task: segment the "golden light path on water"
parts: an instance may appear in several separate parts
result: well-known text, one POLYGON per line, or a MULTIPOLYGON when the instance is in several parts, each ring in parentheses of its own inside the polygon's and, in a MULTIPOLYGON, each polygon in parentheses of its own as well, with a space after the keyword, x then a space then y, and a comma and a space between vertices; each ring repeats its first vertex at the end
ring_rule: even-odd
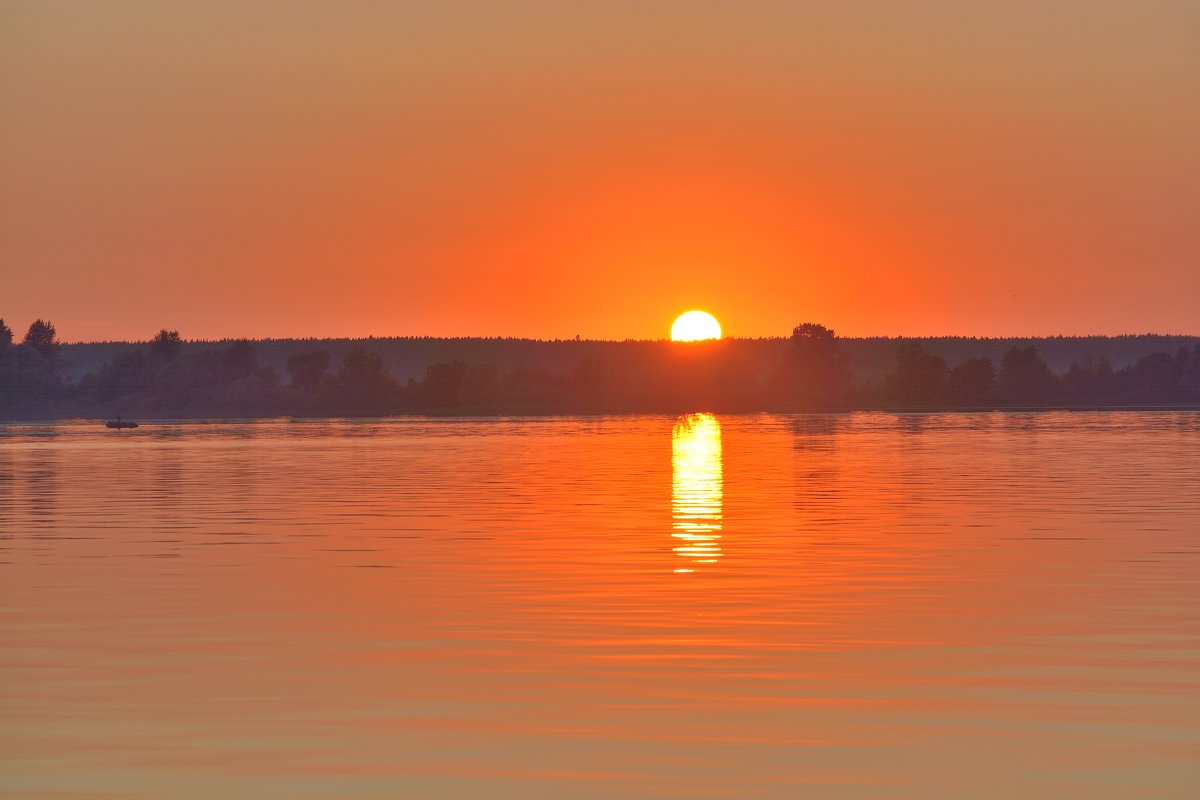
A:
MULTIPOLYGON (((723 555, 720 544, 723 512, 723 474, 721 428, 717 418, 708 412, 681 416, 674 425, 672 439, 672 505, 673 537, 682 541, 673 548, 676 554, 694 564, 713 564, 723 555)), ((693 572, 694 568, 690 566, 674 569, 679 573, 693 572)))

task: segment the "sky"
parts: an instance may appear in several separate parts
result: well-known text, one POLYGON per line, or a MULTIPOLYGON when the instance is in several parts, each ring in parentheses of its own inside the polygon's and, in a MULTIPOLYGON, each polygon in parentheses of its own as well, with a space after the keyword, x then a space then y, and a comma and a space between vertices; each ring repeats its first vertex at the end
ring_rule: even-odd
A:
POLYGON ((0 0, 0 314, 19 335, 36 316, 51 319, 63 340, 146 339, 165 326, 191 338, 392 335, 665 338, 677 313, 698 307, 716 314, 728 336, 777 336, 803 321, 823 322, 844 335, 1003 335, 1200 333, 1200 4, 1182 2, 591 2, 19 2, 0 0))

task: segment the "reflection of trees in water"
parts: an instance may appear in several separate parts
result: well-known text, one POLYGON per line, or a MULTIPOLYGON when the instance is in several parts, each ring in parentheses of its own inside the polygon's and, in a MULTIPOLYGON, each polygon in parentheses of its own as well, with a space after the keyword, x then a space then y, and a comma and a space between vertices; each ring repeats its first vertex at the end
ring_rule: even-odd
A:
POLYGON ((792 419, 791 428, 794 437, 794 446, 798 449, 832 449, 836 435, 845 427, 847 417, 843 414, 800 414, 792 419))
POLYGON ((794 466, 794 502, 796 509, 808 515, 833 501, 840 493, 837 454, 838 438, 849 420, 844 414, 804 414, 793 418, 791 426, 793 436, 794 466))
POLYGON ((178 518, 178 509, 180 505, 180 495, 183 479, 182 449, 174 446, 160 448, 155 454, 156 459, 154 487, 152 499, 157 518, 164 527, 170 527, 178 518))
POLYGON ((928 415, 919 413, 911 413, 909 414, 901 414, 896 417, 896 427, 899 432, 910 435, 919 435, 925 433, 928 425, 928 415))
MULTIPOLYGON (((720 542, 723 523, 723 467, 720 423, 711 413, 683 415, 675 423, 672 434, 672 499, 673 537, 680 540, 673 549, 676 554, 694 564, 714 564, 722 555, 720 542)), ((693 566, 678 568, 676 572, 692 572, 693 566)))
POLYGON ((40 526, 52 525, 57 504, 58 484, 58 455, 54 450, 35 448, 27 452, 28 456, 22 472, 24 477, 23 500, 28 513, 29 523, 40 526))
POLYGON ((0 530, 4 531, 0 536, 5 539, 11 538, 12 522, 15 517, 15 486, 16 480, 14 459, 11 453, 0 448, 0 530))
POLYGON ((270 467, 260 462, 257 454, 251 449, 233 451, 210 466, 221 471, 230 476, 230 483, 228 489, 228 501, 238 512, 228 517, 228 521, 234 529, 249 528, 258 519, 259 509, 256 507, 261 471, 270 467))

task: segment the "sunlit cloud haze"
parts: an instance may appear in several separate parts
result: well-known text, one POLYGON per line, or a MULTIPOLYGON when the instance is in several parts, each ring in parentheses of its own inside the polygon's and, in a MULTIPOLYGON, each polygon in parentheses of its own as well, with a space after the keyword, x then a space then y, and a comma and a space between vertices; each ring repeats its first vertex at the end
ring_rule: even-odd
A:
POLYGON ((710 309, 731 336, 780 335, 800 320, 821 320, 846 335, 1200 332, 1200 6, 1190 3, 700 3, 3 3, 0 10, 0 313, 19 331, 37 315, 52 318, 64 339, 145 338, 163 326, 188 336, 503 335, 542 337, 663 338, 678 312, 710 309))

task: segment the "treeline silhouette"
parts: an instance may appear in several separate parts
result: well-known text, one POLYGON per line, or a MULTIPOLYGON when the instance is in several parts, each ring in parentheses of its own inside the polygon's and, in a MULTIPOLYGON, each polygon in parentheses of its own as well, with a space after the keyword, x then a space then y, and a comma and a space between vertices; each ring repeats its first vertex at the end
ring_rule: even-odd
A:
MULTIPOLYGON (((925 346, 934 340, 891 340, 892 368, 878 377, 857 378, 844 341, 833 330, 814 323, 799 324, 788 338, 776 340, 728 340, 692 343, 653 342, 561 343, 582 346, 563 369, 458 360, 427 363, 419 375, 397 379, 368 340, 343 348, 337 356, 314 339, 307 348, 293 348, 282 368, 259 362, 259 343, 244 340, 198 344, 185 342, 177 331, 162 330, 148 342, 115 347, 110 358, 82 375, 72 369, 52 323, 38 319, 17 344, 11 329, 0 320, 0 416, 30 418, 77 416, 196 417, 241 416, 374 416, 409 413, 471 414, 673 412, 704 409, 717 411, 1049 407, 1200 406, 1200 343, 1145 355, 1115 370, 1103 355, 1055 373, 1034 345, 1010 346, 996 362, 989 356, 971 355, 952 364, 925 346)), ((521 345, 522 340, 483 340, 506 344, 521 345)))
MULTIPOLYGON (((288 377, 287 361, 291 356, 319 349, 329 351, 335 367, 353 347, 362 347, 380 356, 389 374, 403 382, 423 379, 426 365, 459 361, 469 364, 492 363, 503 373, 519 367, 565 374, 589 358, 616 365, 651 359, 663 342, 637 341, 605 341, 576 339, 540 340, 505 338, 374 337, 362 339, 263 339, 254 341, 259 365, 272 366, 280 377, 288 377)), ((1156 352, 1173 353, 1200 343, 1200 337, 1144 334, 1116 336, 1064 336, 1029 338, 905 337, 838 338, 839 350, 847 356, 853 382, 857 385, 880 381, 894 368, 899 345, 914 342, 953 366, 969 358, 988 357, 997 365, 1009 348, 1034 346, 1055 374, 1066 372, 1072 363, 1087 364, 1106 358, 1115 369, 1135 363, 1138 359, 1156 352)), ((60 349, 64 363, 63 378, 74 382, 122 354, 146 347, 144 342, 91 342, 63 344, 60 349)), ((781 361, 791 342, 787 336, 735 340, 741 357, 763 364, 781 361)), ((184 353, 224 349, 232 342, 190 340, 183 344, 184 353)))

